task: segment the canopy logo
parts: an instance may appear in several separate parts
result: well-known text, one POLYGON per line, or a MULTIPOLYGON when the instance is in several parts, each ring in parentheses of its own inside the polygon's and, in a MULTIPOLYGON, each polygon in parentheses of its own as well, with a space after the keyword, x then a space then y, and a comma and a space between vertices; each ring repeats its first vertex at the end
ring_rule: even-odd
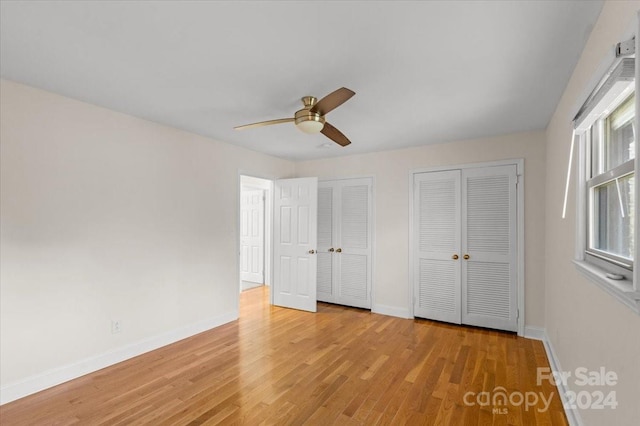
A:
MULTIPOLYGON (((614 409, 618 406, 615 390, 609 390, 605 388, 617 385, 618 377, 614 371, 607 371, 603 366, 596 370, 590 370, 584 367, 577 368, 573 371, 552 371, 547 367, 539 367, 537 371, 536 386, 542 386, 545 381, 551 385, 565 390, 561 397, 565 409, 603 409, 607 408, 614 409)), ((522 392, 518 391, 509 392, 503 387, 499 386, 490 391, 475 392, 471 391, 465 393, 463 397, 463 405, 470 406, 492 407, 493 414, 508 414, 508 407, 523 407, 526 412, 533 408, 538 412, 546 412, 549 408, 555 392, 548 393, 531 391, 522 392)))
POLYGON ((500 386, 495 388, 491 392, 485 391, 477 393, 470 391, 464 394, 463 401, 466 406, 471 406, 478 405, 484 407, 491 406, 494 414, 507 414, 508 410, 507 406, 516 407, 524 406, 525 411, 535 407, 538 412, 546 412, 554 395, 552 391, 548 396, 541 392, 528 391, 526 392, 515 391, 508 393, 505 388, 500 386))

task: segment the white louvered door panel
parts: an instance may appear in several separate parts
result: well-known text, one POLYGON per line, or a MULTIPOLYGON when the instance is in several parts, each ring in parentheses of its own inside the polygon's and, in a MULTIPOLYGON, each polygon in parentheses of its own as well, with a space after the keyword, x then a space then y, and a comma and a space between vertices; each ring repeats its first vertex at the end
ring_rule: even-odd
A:
POLYGON ((333 287, 334 280, 333 275, 333 252, 328 251, 334 248, 333 242, 336 241, 336 233, 334 215, 334 204, 335 184, 328 182, 320 182, 318 185, 318 245, 317 256, 318 262, 317 285, 317 301, 332 302, 334 294, 333 287))
POLYGON ((370 178, 339 180, 339 185, 338 232, 338 247, 342 252, 334 252, 334 255, 337 274, 335 303, 369 309, 371 308, 371 278, 370 274, 371 268, 372 247, 371 240, 372 183, 370 178))
POLYGON ((470 256, 468 260, 462 259, 462 322, 466 324, 512 331, 517 331, 516 270, 516 165, 512 166, 489 167, 462 170, 462 211, 463 215, 462 240, 462 253, 470 256))
POLYGON ((453 255, 460 255, 460 184, 461 174, 459 170, 416 174, 414 180, 414 221, 417 234, 414 240, 414 253, 418 253, 414 266, 414 316, 456 323, 461 323, 460 260, 453 259, 453 255))

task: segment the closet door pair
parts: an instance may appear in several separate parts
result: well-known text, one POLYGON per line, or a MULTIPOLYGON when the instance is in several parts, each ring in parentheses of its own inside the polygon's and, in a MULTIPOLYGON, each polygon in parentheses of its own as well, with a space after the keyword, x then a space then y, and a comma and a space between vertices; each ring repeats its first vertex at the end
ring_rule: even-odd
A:
POLYGON ((360 178, 318 182, 318 201, 317 300, 332 303, 371 309, 371 275, 372 233, 371 213, 372 209, 372 178, 360 178))
POLYGON ((515 165, 508 165, 416 174, 414 178, 414 228, 415 232, 413 252, 414 266, 414 315, 420 317, 460 324, 465 324, 512 331, 517 331, 517 312, 516 193, 517 177, 515 165))

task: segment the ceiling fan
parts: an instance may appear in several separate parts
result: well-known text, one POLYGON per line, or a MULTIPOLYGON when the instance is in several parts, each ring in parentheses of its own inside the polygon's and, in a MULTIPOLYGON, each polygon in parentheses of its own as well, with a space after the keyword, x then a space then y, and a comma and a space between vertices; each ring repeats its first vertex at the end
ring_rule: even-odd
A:
POLYGON ((306 96, 301 99, 304 105, 304 107, 296 112, 293 118, 287 118, 271 120, 238 126, 233 129, 240 130, 251 128, 290 122, 294 122, 297 128, 306 133, 316 133, 320 132, 333 141, 343 147, 351 143, 345 135, 325 120, 325 115, 345 102, 356 94, 352 90, 342 87, 327 95, 319 101, 314 96, 306 96))

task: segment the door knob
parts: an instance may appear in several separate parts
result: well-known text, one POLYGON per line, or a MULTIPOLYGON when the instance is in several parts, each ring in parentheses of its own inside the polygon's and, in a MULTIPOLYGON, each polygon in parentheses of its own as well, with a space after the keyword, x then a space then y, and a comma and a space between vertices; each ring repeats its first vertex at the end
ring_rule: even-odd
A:
POLYGON ((341 253, 343 251, 341 250, 343 249, 340 248, 336 249, 337 254, 338 253, 341 253))
POLYGON ((463 257, 463 259, 467 260, 471 257, 467 254, 465 254, 463 257))
POLYGON ((315 254, 315 250, 311 249, 313 250, 309 250, 308 253, 311 254, 315 254))
POLYGON ((330 252, 334 252, 335 251, 333 247, 331 248, 329 248, 328 251, 330 252))
POLYGON ((453 260, 456 260, 460 257, 456 254, 454 254, 452 257, 453 260))

